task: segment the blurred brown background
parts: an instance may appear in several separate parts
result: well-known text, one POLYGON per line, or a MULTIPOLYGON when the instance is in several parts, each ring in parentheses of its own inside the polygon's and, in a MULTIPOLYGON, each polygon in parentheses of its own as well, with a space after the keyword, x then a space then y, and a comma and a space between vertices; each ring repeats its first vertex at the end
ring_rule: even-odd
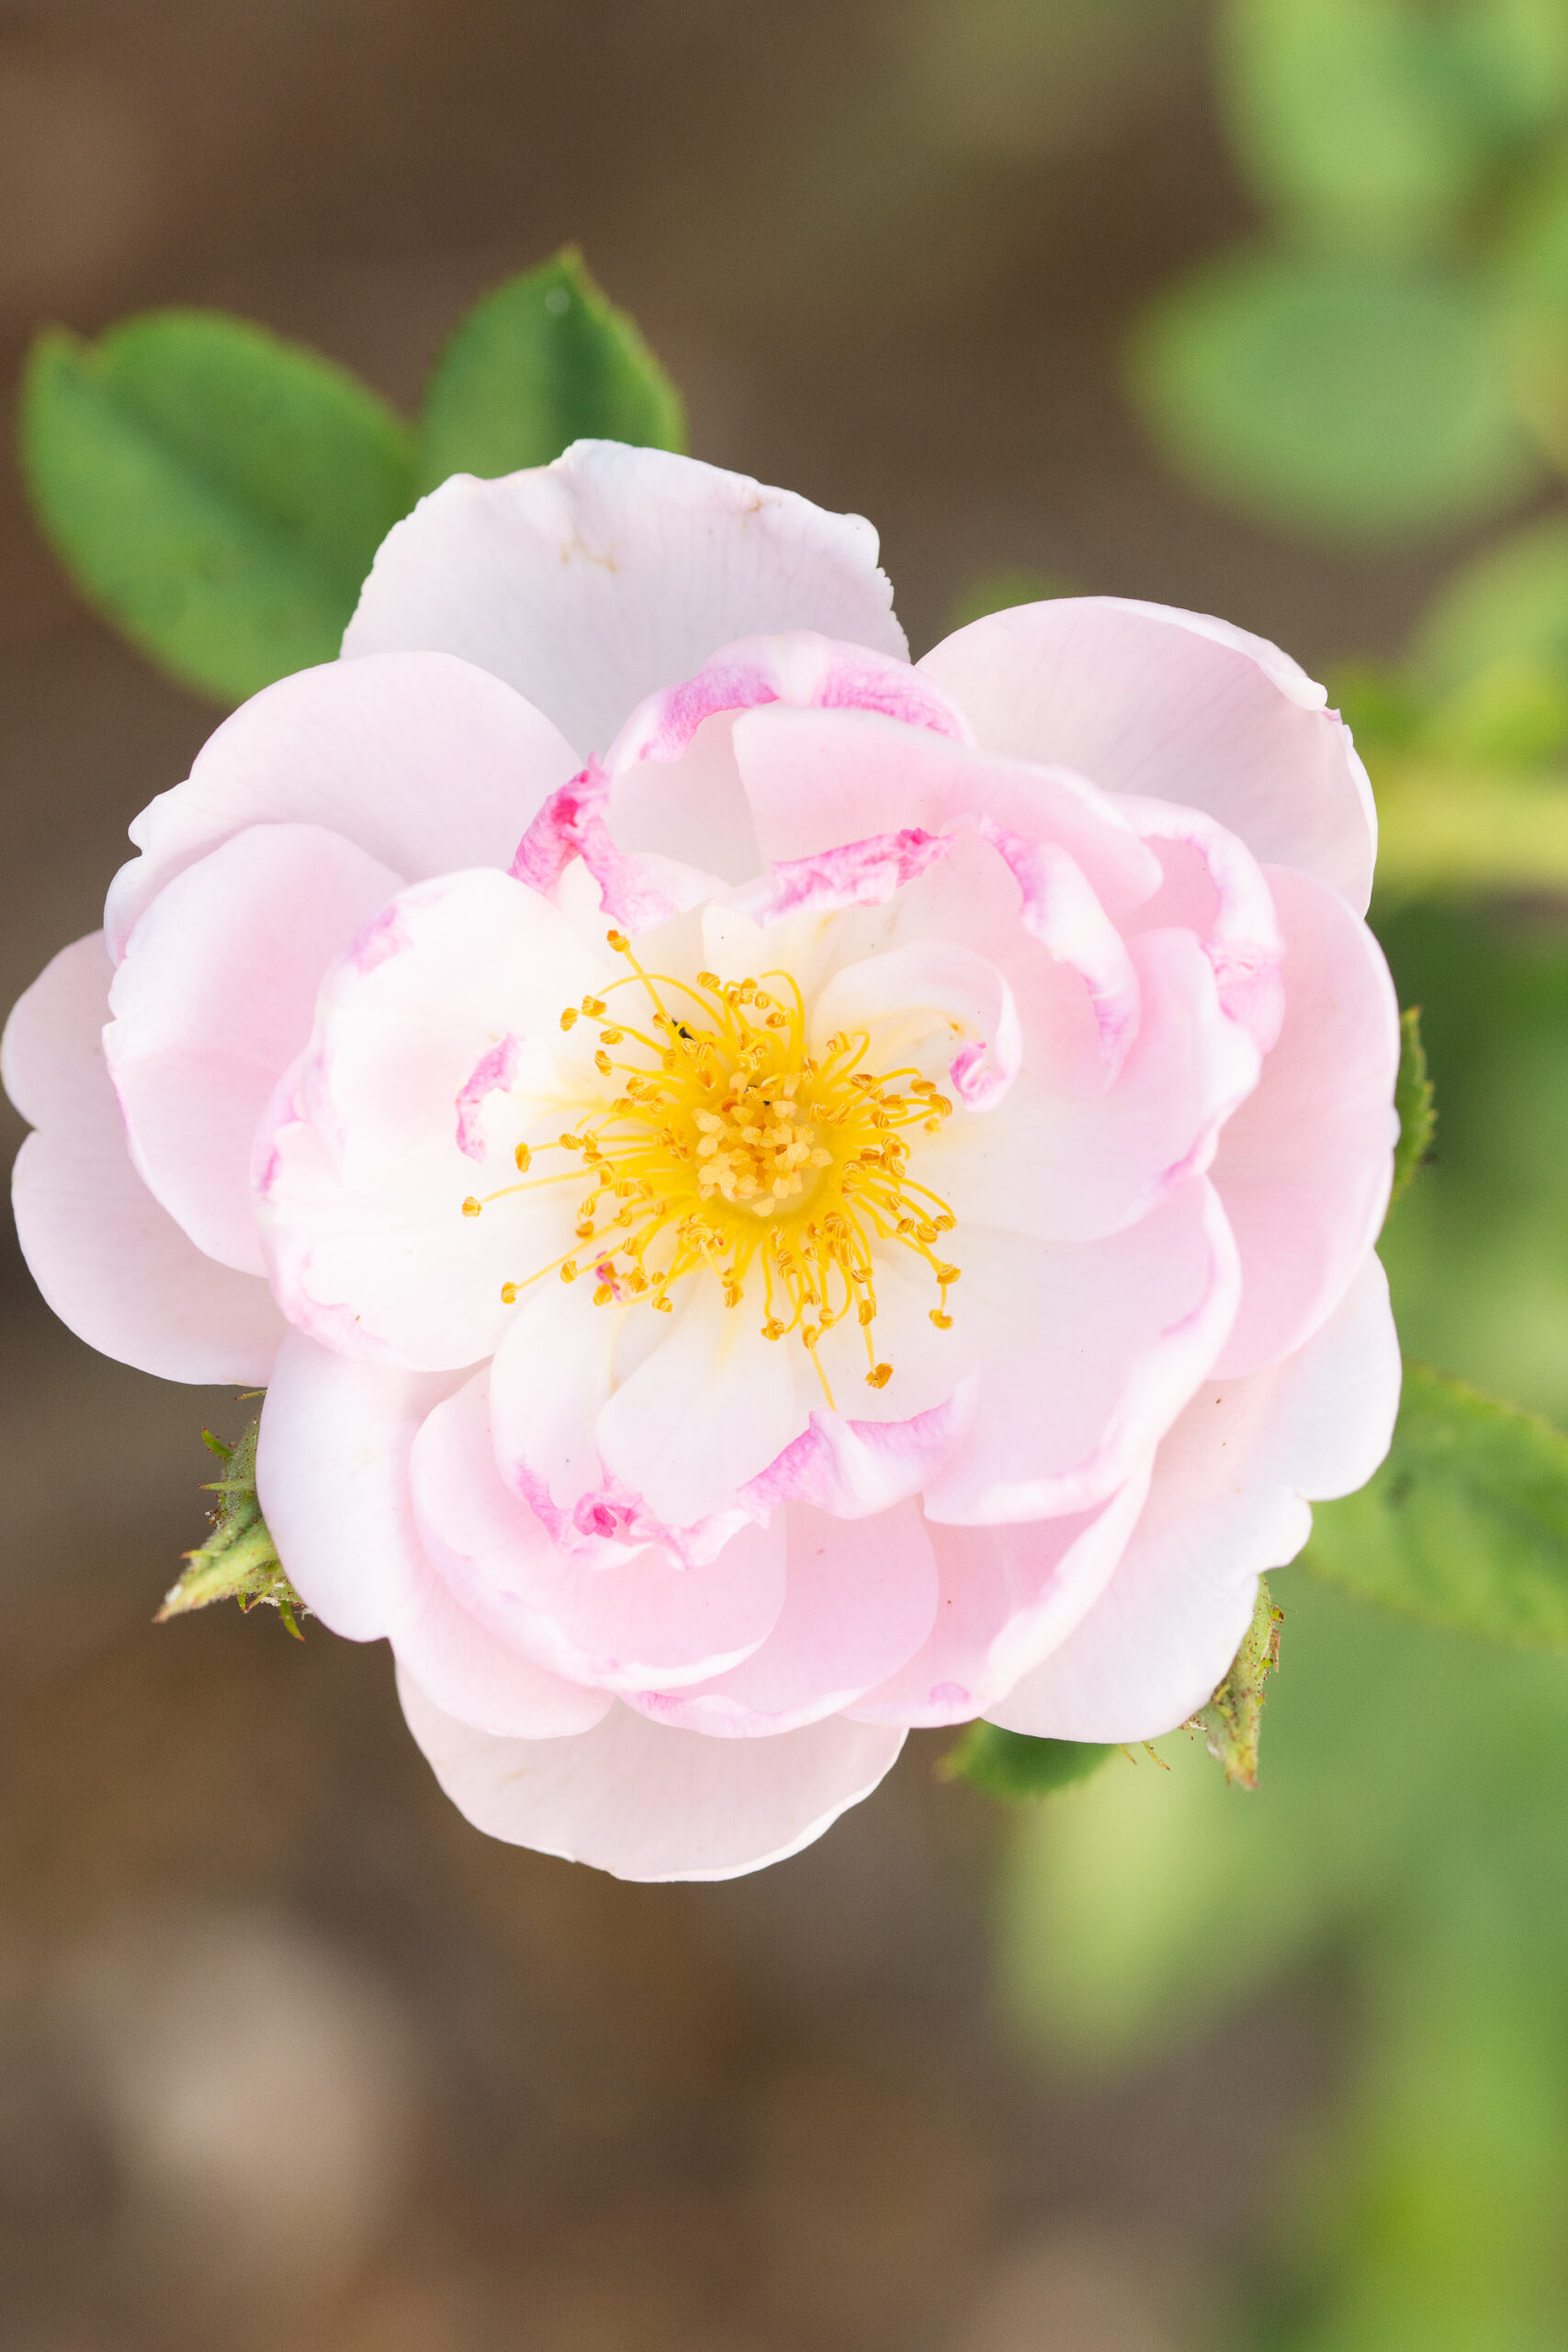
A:
MULTIPOLYGON (((486 1842, 445 1805, 400 1727, 386 1656, 227 1611, 158 1632, 149 1623, 180 1549, 199 1536, 200 1422, 237 1425, 234 1399, 164 1386, 96 1360, 50 1321, 7 1240, 0 1359, 0 2344, 17 2352, 1164 2352, 1212 2338, 1258 2245, 1288 2135, 1333 2080, 1335 2033, 1304 1994, 1114 2094, 1046 2077, 998 2021, 987 1977, 987 1878, 1006 1820, 933 1775, 942 1739, 915 1739, 892 1782, 803 1858, 733 1886, 638 1889, 486 1842), (1220 2130, 1215 2085, 1257 2086, 1220 2130)), ((1224 613, 1314 662, 1397 643, 1432 566, 1303 555, 1202 508, 1164 480, 1116 397, 1117 336, 1140 297, 1246 220, 1207 107, 1202 7, 1172 0, 161 0, 0 4, 0 377, 8 395, 30 333, 54 317, 84 330, 159 302, 224 305, 324 347, 406 404, 458 312, 487 285, 574 237, 685 388, 694 452, 874 518, 917 651, 976 572, 1010 564, 1224 613)), ((8 1002, 59 944, 93 927, 130 816, 184 771, 213 713, 158 680, 83 610, 37 540, 10 467, 0 472, 0 997, 8 1002)))

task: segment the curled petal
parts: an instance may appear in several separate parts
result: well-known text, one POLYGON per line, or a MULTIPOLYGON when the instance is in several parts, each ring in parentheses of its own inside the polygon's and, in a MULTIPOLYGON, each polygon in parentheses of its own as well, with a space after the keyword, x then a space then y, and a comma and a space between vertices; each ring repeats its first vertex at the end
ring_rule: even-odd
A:
POLYGON ((103 1057, 102 1035, 113 968, 101 933, 62 950, 14 1008, 2 1048, 6 1088, 17 1106, 39 1128, 21 1147, 13 1179, 14 1207, 23 1254, 46 1302, 79 1338, 116 1360, 177 1382, 265 1382, 286 1327, 265 1283, 208 1258, 153 1197, 132 1165, 120 1111, 103 1057))
POLYGON ((1334 1315, 1301 1351, 1265 1371, 1201 1390, 1159 1448, 1146 1504, 1120 1564, 1099 1600, 1056 1649, 987 1712, 992 1721, 1032 1735, 1093 1740, 1143 1740, 1169 1729, 1204 1704, 1225 1673, 1252 1617, 1258 1576, 1293 1559, 1311 1533, 1310 1501, 1350 1493, 1366 1482, 1388 1451, 1398 1405, 1401 1366, 1382 1268, 1370 1255, 1334 1315))
POLYGON ((896 1759, 904 1734, 837 1717, 773 1738, 733 1743, 655 1724, 625 1705, 615 1706, 597 1727, 578 1738, 538 1742, 494 1738, 444 1715, 407 1676, 400 1673, 400 1694, 411 1729, 448 1796, 475 1826, 495 1837, 599 1867, 631 1881, 728 1879, 784 1859, 815 1840, 847 1807, 869 1794, 896 1759))

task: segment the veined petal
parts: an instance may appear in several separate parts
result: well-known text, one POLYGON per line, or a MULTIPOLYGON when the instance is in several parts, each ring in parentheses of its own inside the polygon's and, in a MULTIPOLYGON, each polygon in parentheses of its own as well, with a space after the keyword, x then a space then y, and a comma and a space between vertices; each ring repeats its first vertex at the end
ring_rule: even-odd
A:
POLYGON ((813 1841, 850 1805, 867 1796, 897 1759, 903 1732, 835 1717, 775 1738, 734 1743, 652 1724, 628 1707, 617 1704, 596 1728, 575 1740, 498 1740, 445 1716, 406 1675, 400 1675, 400 1694, 411 1729, 446 1793, 474 1825, 493 1836, 639 1881, 728 1879, 784 1859, 813 1841))
POLYGON ((1224 1675, 1252 1618, 1258 1575, 1285 1565, 1302 1550, 1312 1529, 1309 1501, 1352 1492, 1370 1477, 1388 1450, 1398 1406, 1401 1366, 1382 1268, 1369 1255, 1336 1312, 1302 1350, 1265 1371, 1201 1390, 1159 1448, 1146 1506, 1104 1593, 1061 1645, 987 1713, 991 1720, 1033 1736, 1136 1742, 1169 1730, 1204 1704, 1224 1675))
POLYGON ((14 1008, 5 1033, 3 1055, 6 1091, 38 1130, 25 1141, 15 1166, 12 1197, 23 1254, 48 1305, 76 1335, 107 1356, 165 1378, 194 1383, 266 1381, 286 1327, 265 1283, 207 1258, 151 1193, 132 1165, 120 1111, 104 1060, 102 1036, 113 969, 101 933, 62 949, 14 1008))
POLYGON ((432 493, 383 542, 344 641, 346 657, 414 648, 441 648, 493 673, 525 694, 586 753, 604 751, 647 696, 695 673, 714 650, 749 634, 810 628, 897 657, 906 652, 871 526, 859 517, 829 514, 798 497, 680 457, 605 442, 581 441, 549 466, 488 481, 457 475, 432 493))
POLYGON ((247 826, 272 823, 314 824, 341 834, 407 883, 473 865, 507 865, 520 836, 545 798, 581 765, 581 759, 539 711, 495 678, 445 653, 412 652, 349 664, 335 662, 292 674, 256 695, 220 726, 197 757, 189 779, 155 798, 130 828, 141 854, 121 868, 110 889, 105 922, 117 961, 134 922, 170 878, 247 826))
POLYGON ((1207 811, 1244 841, 1257 858, 1294 866, 1335 889, 1359 912, 1369 903, 1376 842, 1375 811, 1364 770, 1338 714, 1325 709, 1325 693, 1272 644, 1210 616, 1115 598, 1063 598, 988 616, 943 640, 917 665, 965 712, 981 744, 997 752, 1068 766, 1107 790, 1166 799, 1207 811))

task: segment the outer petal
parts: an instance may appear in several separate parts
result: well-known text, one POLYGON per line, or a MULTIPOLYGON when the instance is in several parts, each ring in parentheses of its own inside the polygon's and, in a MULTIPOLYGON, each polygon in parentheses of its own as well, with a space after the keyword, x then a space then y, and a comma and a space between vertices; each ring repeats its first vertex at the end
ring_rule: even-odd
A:
POLYGON ((39 1126, 18 1154, 12 1187, 22 1251, 48 1304, 77 1335, 106 1355, 172 1380, 265 1383, 286 1326, 264 1282, 217 1264, 203 1254, 152 1197, 131 1164, 121 1114, 104 1062, 101 1038, 112 968, 101 933, 63 949, 14 1008, 2 1048, 6 1088, 20 1111, 39 1126))
POLYGON ((1400 1047, 1396 997, 1382 953, 1369 930, 1326 888, 1280 868, 1267 875, 1286 936, 1284 1025, 1254 1093, 1224 1127, 1212 1171, 1241 1252, 1244 1292, 1236 1320, 1214 1371, 1223 1379, 1251 1372, 1296 1349, 1323 1321, 1373 1245, 1387 1207, 1398 1124, 1393 1102, 1400 1047))
POLYGON ((138 922, 113 982, 104 1046, 138 1167, 154 1194, 209 1256, 248 1273, 265 1272, 250 1184, 255 1133, 281 1075, 309 1040, 320 980, 336 956, 400 886, 399 876, 346 840, 314 825, 278 824, 249 828, 174 878, 138 922))
POLYGON ((1070 766, 1105 788, 1180 802, 1215 816, 1261 859, 1291 865, 1322 881, 1362 912, 1369 900, 1376 842, 1375 811, 1363 767, 1337 715, 1325 709, 1325 692, 1273 645, 1209 616, 1122 599, 1057 599, 990 616, 949 637, 917 665, 964 710, 981 743, 998 752, 1070 766))
POLYGON ((896 1670, 924 1641, 938 1608, 938 1576, 931 1541, 917 1505, 910 1500, 876 1516, 848 1522, 800 1504, 786 1508, 788 1587, 783 1612, 769 1637, 745 1663, 711 1681, 684 1690, 628 1693, 630 1702, 655 1721, 722 1736, 744 1738, 782 1734, 836 1713, 896 1670))
POLYGON ((1036 1736, 1120 1741, 1151 1738, 1182 1722, 1208 1700, 1231 1662, 1253 1613, 1258 1574, 1284 1565, 1300 1552, 1312 1529, 1308 1502, 1352 1492, 1367 1480, 1387 1452, 1399 1403, 1400 1360, 1382 1270, 1370 1255, 1336 1313, 1303 1350, 1262 1374, 1201 1390, 1160 1446, 1147 1504, 1112 1579, 1076 1631, 1002 1702, 986 1708, 991 1721, 1036 1736))
POLYGON ((983 1334, 982 1369, 973 1425, 925 1492, 928 1516, 957 1523, 992 1525, 1087 1510, 1125 1481, 1158 1442, 1211 1367, 1235 1313, 1239 1283, 1234 1245, 1210 1185, 1200 1178, 1181 1188, 1135 1226, 1096 1243, 1061 1248, 987 1230, 960 1235, 963 1280, 953 1311, 983 1334))
POLYGON ((449 1711, 498 1735, 545 1737, 578 1734, 600 1719, 609 1701, 549 1674, 497 1639, 464 1611, 425 1556, 415 1527, 410 1491, 410 1454, 420 1424, 450 1385, 447 1376, 389 1372, 339 1357, 295 1332, 285 1342, 262 1417, 257 1477, 265 1510, 288 1571, 310 1608, 334 1631, 355 1640, 390 1634, 398 1657, 449 1711))
POLYGON ((411 648, 444 648, 516 686, 586 752, 605 750, 635 707, 658 689, 692 675, 716 648, 750 634, 810 628, 897 657, 906 653, 871 526, 860 518, 829 514, 790 494, 680 457, 604 442, 579 442, 550 466, 490 481, 457 475, 423 501, 384 541, 344 641, 348 657, 411 648))
POLYGON ((443 653, 419 652, 357 663, 323 665, 287 677, 253 697, 219 728, 197 756, 188 780, 154 799, 130 829, 142 854, 121 869, 110 889, 106 921, 116 958, 140 912, 173 876, 249 824, 312 823, 341 833, 408 882, 481 864, 505 866, 536 808, 581 763, 541 713, 493 678, 443 653))
POLYGON ((400 1674, 400 1695, 412 1730, 448 1796, 475 1826, 493 1836, 643 1882, 731 1878, 786 1858, 814 1840, 849 1806, 867 1795, 895 1762, 904 1734, 837 1717, 777 1737, 736 1743, 654 1724, 626 1706, 615 1706, 598 1727, 577 1739, 543 1742, 494 1739, 441 1713, 406 1674, 400 1674))

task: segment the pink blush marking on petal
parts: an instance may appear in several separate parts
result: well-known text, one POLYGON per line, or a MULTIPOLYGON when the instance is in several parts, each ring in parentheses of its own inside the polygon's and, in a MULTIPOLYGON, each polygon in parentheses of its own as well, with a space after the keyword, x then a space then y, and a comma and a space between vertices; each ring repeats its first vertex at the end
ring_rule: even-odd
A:
POLYGON ((1140 1025, 1141 1001, 1138 979, 1126 946, 1075 860, 1056 844, 1006 831, 987 816, 975 828, 1009 866, 1022 893, 1021 914, 1025 927, 1056 956, 1081 972, 1089 993, 1109 1085, 1117 1074, 1140 1025))
POLYGON ((744 1526, 766 1522, 766 1511, 744 1506, 722 1511, 686 1527, 671 1526, 650 1510, 643 1496, 601 1468, 601 1485, 582 1491, 569 1507, 556 1503, 547 1482, 523 1462, 512 1461, 500 1464, 507 1484, 529 1507, 562 1552, 588 1566, 614 1566, 653 1545, 686 1566, 706 1566, 744 1526))
POLYGON ((953 1058, 948 1074, 956 1092, 970 1111, 980 1112, 990 1108, 1006 1094, 1012 1076, 992 1061, 990 1046, 982 1040, 966 1046, 953 1058))
POLYGON ((412 943, 400 907, 394 902, 378 913, 355 938, 348 949, 348 959, 355 969, 362 974, 368 974, 397 955, 405 952, 412 943))
POLYGON ((488 1148, 479 1125, 482 1105, 492 1093, 509 1089, 515 1075, 521 1041, 510 1032, 482 1057, 456 1097, 457 1147, 473 1160, 484 1159, 488 1148))
POLYGON ((798 911, 829 912, 851 907, 883 904, 951 851, 952 836, 933 835, 919 826, 866 839, 802 858, 775 863, 769 876, 736 894, 733 903, 763 927, 798 911))
POLYGON ((637 858, 615 847, 607 823, 608 778, 596 761, 592 763, 549 797, 525 832, 509 870, 513 876, 549 898, 572 863, 580 857, 598 884, 604 910, 629 932, 637 933, 668 921, 678 910, 669 897, 648 879, 637 858))
POLYGON ((761 1473, 739 1491, 738 1501, 764 1521, 774 1508, 788 1502, 805 1502, 841 1518, 869 1517, 918 1492, 967 1430, 975 1407, 977 1384, 971 1376, 943 1403, 902 1421, 853 1421, 819 1411, 814 1412, 807 1429, 761 1473))

